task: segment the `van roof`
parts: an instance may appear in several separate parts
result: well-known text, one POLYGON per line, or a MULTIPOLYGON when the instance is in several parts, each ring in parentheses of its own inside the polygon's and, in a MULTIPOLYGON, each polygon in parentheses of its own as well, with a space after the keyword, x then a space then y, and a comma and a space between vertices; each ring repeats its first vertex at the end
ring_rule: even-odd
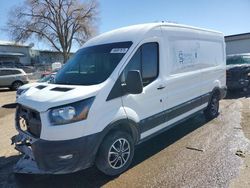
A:
POLYGON ((91 39, 84 44, 84 47, 91 46, 108 43, 124 41, 132 41, 134 42, 142 38, 145 34, 151 30, 162 26, 166 27, 170 27, 187 28, 199 31, 203 31, 210 32, 210 33, 223 35, 221 32, 205 29, 191 26, 173 23, 163 22, 159 22, 157 23, 150 23, 134 25, 129 26, 116 29, 99 35, 91 39))

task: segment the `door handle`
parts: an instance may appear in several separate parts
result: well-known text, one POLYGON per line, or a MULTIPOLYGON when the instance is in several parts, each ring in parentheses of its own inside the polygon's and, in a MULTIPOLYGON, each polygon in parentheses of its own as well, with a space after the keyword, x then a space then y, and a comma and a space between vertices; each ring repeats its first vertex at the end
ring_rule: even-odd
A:
POLYGON ((165 88, 166 86, 161 85, 156 89, 160 90, 165 88))

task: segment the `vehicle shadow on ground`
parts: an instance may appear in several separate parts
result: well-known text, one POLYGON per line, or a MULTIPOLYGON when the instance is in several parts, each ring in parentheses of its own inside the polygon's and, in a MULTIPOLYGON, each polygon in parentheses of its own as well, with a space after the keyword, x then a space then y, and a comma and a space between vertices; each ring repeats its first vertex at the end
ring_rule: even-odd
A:
POLYGON ((13 91, 8 88, 0 88, 0 93, 3 92, 8 92, 13 91))
POLYGON ((207 121, 202 113, 199 113, 198 115, 183 122, 175 126, 169 130, 165 132, 164 132, 157 136, 139 145, 136 150, 135 153, 133 165, 136 165, 142 162, 148 158, 156 154, 167 147, 180 139, 195 130, 207 123, 207 121))
POLYGON ((5 157, 1 156, 0 159, 0 187, 18 187, 17 183, 14 177, 14 174, 12 173, 13 169, 13 165, 17 162, 20 157, 21 156, 13 155, 15 156, 5 157))
POLYGON ((10 104, 6 104, 2 106, 2 108, 11 109, 12 109, 16 108, 17 104, 18 103, 8 103, 10 104))
MULTIPOLYGON (((11 187, 54 187, 52 188, 59 187, 100 187, 104 185, 117 177, 109 177, 104 175, 100 172, 94 167, 87 169, 76 173, 63 175, 14 175, 11 170, 7 179, 7 185, 11 185, 11 187)), ((153 138, 141 144, 136 148, 133 162, 131 168, 146 160, 159 152, 175 142, 181 138, 188 134, 207 123, 202 113, 198 115, 188 120, 153 138)), ((0 158, 0 160, 9 160, 6 158, 0 158)), ((13 162, 10 166, 14 166, 13 162)))
POLYGON ((15 110, 17 104, 15 103, 8 103, 10 104, 6 104, 2 106, 0 106, 0 118, 2 118, 10 114, 13 114, 14 111, 12 110, 15 110))
POLYGON ((4 108, 3 106, 1 107, 0 105, 0 118, 2 118, 6 116, 14 113, 15 108, 4 108))

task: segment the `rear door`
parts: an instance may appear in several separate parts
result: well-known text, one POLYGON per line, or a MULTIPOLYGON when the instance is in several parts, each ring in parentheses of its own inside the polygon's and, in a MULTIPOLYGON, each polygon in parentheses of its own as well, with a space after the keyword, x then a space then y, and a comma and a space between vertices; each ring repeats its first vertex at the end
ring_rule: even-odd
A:
POLYGON ((15 80, 16 76, 15 75, 15 71, 13 70, 1 70, 0 75, 0 85, 3 86, 11 86, 11 85, 15 80))
POLYGON ((163 111, 163 103, 162 101, 164 94, 163 90, 159 89, 161 86, 162 82, 159 70, 160 65, 159 50, 160 46, 160 42, 155 40, 153 41, 145 41, 141 43, 132 57, 125 68, 122 74, 122 82, 124 82, 128 71, 131 70, 136 70, 140 71, 142 77, 143 83, 143 92, 140 94, 127 94, 122 97, 122 102, 127 115, 139 124, 140 128, 141 138, 143 138, 150 135, 150 130, 156 126, 164 122, 164 116, 161 116, 161 112, 163 111))

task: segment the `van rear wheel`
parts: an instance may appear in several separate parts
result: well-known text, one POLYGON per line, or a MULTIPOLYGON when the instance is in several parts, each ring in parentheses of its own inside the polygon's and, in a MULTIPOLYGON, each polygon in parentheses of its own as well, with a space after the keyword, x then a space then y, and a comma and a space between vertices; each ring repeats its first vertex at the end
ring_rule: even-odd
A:
POLYGON ((107 175, 113 176, 118 175, 125 171, 128 168, 132 161, 134 153, 134 143, 132 137, 126 132, 117 131, 109 134, 104 140, 100 147, 97 155, 96 164, 97 168, 102 172, 107 175))
POLYGON ((217 117, 219 113, 219 98, 218 94, 213 94, 209 104, 205 110, 204 109, 204 114, 207 120, 211 120, 217 117))

